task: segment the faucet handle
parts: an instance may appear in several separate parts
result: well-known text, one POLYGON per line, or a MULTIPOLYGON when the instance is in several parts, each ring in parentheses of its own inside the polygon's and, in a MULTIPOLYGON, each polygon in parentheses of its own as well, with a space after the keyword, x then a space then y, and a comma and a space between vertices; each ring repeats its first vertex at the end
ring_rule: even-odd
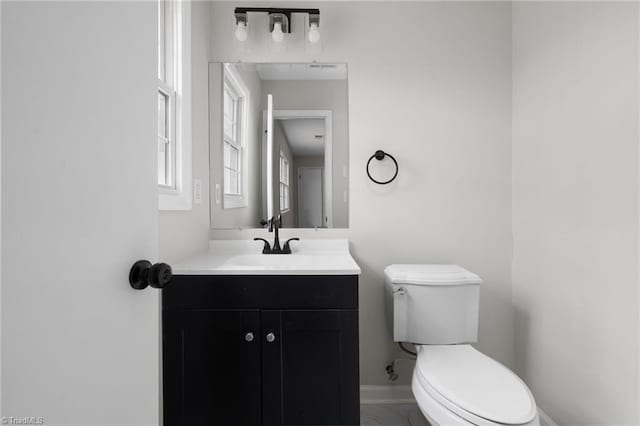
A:
POLYGON ((295 237, 287 240, 284 244, 282 251, 286 254, 290 254, 291 252, 291 250, 289 242, 292 241, 298 241, 301 239, 299 238, 295 237))
POLYGON ((254 241, 263 241, 264 243, 263 249, 262 253, 264 254, 267 253, 271 251, 271 248, 269 242, 265 239, 256 237, 255 239, 254 237, 254 241))

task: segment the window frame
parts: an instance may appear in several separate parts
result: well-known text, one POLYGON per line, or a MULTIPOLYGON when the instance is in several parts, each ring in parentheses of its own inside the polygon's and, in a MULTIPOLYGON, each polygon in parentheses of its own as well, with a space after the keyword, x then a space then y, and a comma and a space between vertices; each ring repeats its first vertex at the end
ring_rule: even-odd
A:
POLYGON ((225 82, 223 92, 223 100, 225 107, 223 108, 224 120, 227 119, 226 102, 226 97, 228 92, 231 99, 232 109, 231 136, 226 132, 226 121, 223 124, 223 174, 227 170, 235 174, 235 186, 238 192, 227 192, 226 172, 223 176, 223 193, 225 196, 236 197, 244 195, 242 186, 243 182, 242 175, 243 168, 244 148, 242 142, 243 132, 242 125, 244 121, 243 114, 243 106, 244 100, 241 96, 231 82, 227 82, 225 77, 225 82), (235 167, 227 166, 226 161, 227 157, 224 152, 229 146, 229 151, 236 150, 236 156, 235 167))
POLYGON ((223 200, 222 209, 229 209, 248 207, 248 145, 250 92, 243 80, 241 76, 233 66, 225 63, 222 82, 223 104, 223 121, 224 119, 224 96, 228 86, 230 92, 235 95, 236 111, 235 129, 236 135, 234 143, 229 143, 224 128, 224 121, 222 130, 222 150, 221 154, 222 162, 221 173, 223 200), (225 192, 226 184, 224 177, 225 166, 224 159, 224 151, 227 144, 238 150, 239 157, 238 162, 239 171, 238 176, 238 188, 239 192, 236 194, 225 192))
MULTIPOLYGON (((163 137, 159 131, 157 137, 158 149, 163 142, 165 146, 165 159, 164 164, 165 182, 168 178, 168 183, 163 184, 158 182, 159 187, 166 190, 170 190, 175 188, 175 160, 176 154, 175 150, 176 146, 176 140, 175 121, 172 117, 175 110, 175 95, 173 91, 168 88, 164 84, 158 86, 158 96, 165 98, 165 115, 164 120, 165 124, 164 129, 165 134, 163 137)), ((158 160, 158 165, 160 168, 160 163, 158 160)), ((160 119, 160 114, 157 118, 160 119)), ((158 130, 160 129, 158 125, 158 130)))
POLYGON ((291 193, 290 189, 291 173, 291 165, 290 161, 284 152, 281 149, 279 160, 279 203, 280 213, 285 213, 291 210, 291 193), (285 163, 286 176, 283 179, 283 163, 285 163))
MULTIPOLYGON (((159 210, 192 210, 192 177, 191 98, 191 15, 190 2, 181 0, 158 0, 158 74, 157 93, 168 95, 170 109, 167 113, 167 126, 170 130, 169 159, 167 169, 169 180, 168 185, 161 185, 158 178, 159 210)), ((159 145, 157 153, 159 156, 159 145)))

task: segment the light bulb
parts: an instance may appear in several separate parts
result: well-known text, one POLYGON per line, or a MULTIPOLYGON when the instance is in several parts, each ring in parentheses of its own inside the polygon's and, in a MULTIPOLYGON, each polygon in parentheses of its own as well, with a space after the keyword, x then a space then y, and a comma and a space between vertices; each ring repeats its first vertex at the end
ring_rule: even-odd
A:
POLYGON ((311 23, 307 34, 308 41, 313 44, 313 43, 317 43, 320 39, 320 32, 317 23, 311 23))
POLYGON ((242 21, 238 21, 236 29, 235 32, 235 36, 238 41, 242 42, 246 41, 248 37, 248 33, 246 25, 246 23, 242 21))
POLYGON ((273 41, 278 43, 283 41, 284 39, 284 34, 282 30, 282 23, 280 22, 275 22, 274 25, 272 33, 272 37, 273 41))

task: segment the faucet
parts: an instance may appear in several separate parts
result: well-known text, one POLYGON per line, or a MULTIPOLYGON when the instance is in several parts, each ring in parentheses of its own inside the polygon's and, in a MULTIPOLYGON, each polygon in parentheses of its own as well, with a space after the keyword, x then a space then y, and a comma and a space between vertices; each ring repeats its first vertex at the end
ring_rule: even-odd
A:
POLYGON ((291 254, 290 241, 299 241, 299 238, 296 237, 288 239, 284 244, 285 245, 281 248, 280 244, 279 235, 279 229, 282 225, 282 219, 280 214, 276 217, 272 217, 270 220, 261 222, 264 225, 269 224, 268 232, 275 232, 275 236, 273 246, 271 246, 267 240, 262 238, 254 238, 255 241, 263 241, 264 245, 262 253, 265 254, 291 254))
POLYGON ((272 218, 269 222, 269 227, 268 232, 274 232, 275 234, 274 242, 272 247, 272 251, 279 251, 281 250, 279 238, 279 229, 282 225, 282 221, 281 214, 278 214, 277 218, 272 218))

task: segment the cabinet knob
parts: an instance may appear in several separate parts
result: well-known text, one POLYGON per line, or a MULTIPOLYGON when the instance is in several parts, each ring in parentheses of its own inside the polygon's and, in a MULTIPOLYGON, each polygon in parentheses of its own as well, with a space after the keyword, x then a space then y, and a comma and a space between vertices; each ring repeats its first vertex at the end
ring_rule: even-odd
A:
POLYGON ((254 336, 252 332, 249 332, 245 334, 245 340, 248 342, 252 342, 254 340, 254 336))
POLYGON ((273 332, 271 332, 267 334, 266 337, 267 342, 271 343, 275 341, 275 336, 273 332))

